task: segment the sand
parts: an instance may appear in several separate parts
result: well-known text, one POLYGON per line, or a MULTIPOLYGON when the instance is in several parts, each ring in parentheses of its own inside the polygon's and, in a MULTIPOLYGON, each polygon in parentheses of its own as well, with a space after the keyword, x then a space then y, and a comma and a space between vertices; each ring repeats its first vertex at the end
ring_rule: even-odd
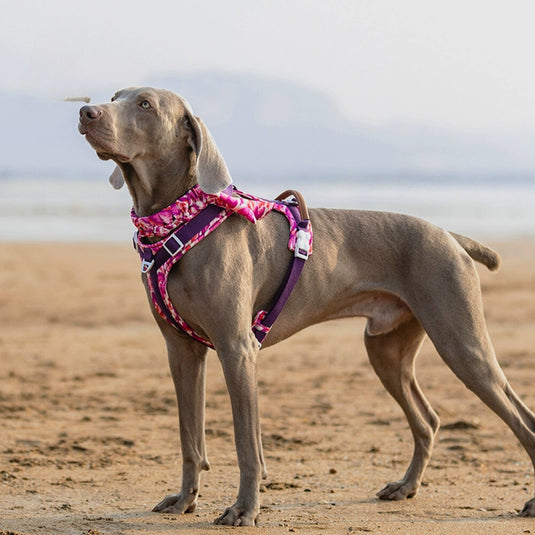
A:
MULTIPOLYGON (((236 533, 235 529, 212 525, 215 517, 236 498, 238 476, 229 403, 217 357, 211 352, 209 366, 206 433, 211 470, 203 474, 199 507, 193 514, 178 516, 149 512, 166 494, 176 492, 180 481, 180 456, 176 406, 163 341, 151 317, 139 279, 137 255, 126 245, 74 244, 3 244, 0 265, 0 534, 173 534, 236 533)), ((259 362, 261 421, 269 474, 262 487, 262 508, 258 528, 243 528, 239 533, 376 534, 443 534, 535 533, 535 519, 517 518, 517 512, 534 493, 531 462, 507 427, 455 378, 427 341, 417 362, 419 382, 442 419, 442 427, 421 490, 413 500, 383 503, 373 496, 385 484, 402 476, 412 453, 412 441, 402 411, 385 392, 368 363, 362 340, 363 320, 338 321, 316 326, 261 354, 259 362)), ((503 269, 493 275, 480 268, 487 319, 499 359, 515 389, 528 405, 535 409, 535 313, 535 240, 515 240, 494 244, 503 255, 503 269)))

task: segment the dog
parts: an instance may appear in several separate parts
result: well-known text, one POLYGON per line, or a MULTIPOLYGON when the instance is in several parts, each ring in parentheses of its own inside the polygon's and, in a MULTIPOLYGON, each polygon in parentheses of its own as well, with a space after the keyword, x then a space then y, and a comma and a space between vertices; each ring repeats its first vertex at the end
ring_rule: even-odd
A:
MULTIPOLYGON (((509 426, 535 463, 535 417, 514 392, 499 365, 484 320, 480 286, 474 260, 494 271, 500 263, 498 254, 475 240, 445 231, 425 221, 407 215, 359 210, 312 209, 309 214, 314 233, 314 249, 291 295, 262 347, 273 345, 312 324, 337 318, 357 316, 366 317, 365 343, 370 362, 381 381, 405 412, 414 440, 414 453, 408 469, 400 480, 389 483, 377 494, 380 499, 399 500, 413 497, 418 492, 439 426, 439 419, 422 392, 414 375, 414 361, 426 335, 455 375, 509 426)), ((238 499, 215 520, 216 524, 255 526, 259 512, 259 483, 265 472, 258 412, 256 369, 259 346, 250 328, 254 312, 270 305, 292 258, 287 246, 288 222, 275 211, 254 224, 234 214, 184 256, 170 274, 167 287, 172 302, 190 327, 212 343, 220 360, 231 402, 240 475, 238 499)), ((233 180, 210 132, 185 99, 169 91, 150 88, 129 88, 117 92, 110 103, 80 108, 79 129, 101 159, 115 161, 117 168, 109 179, 116 189, 127 183, 136 216, 143 217, 160 212, 195 186, 214 196, 229 186, 233 180)), ((181 492, 165 497, 153 510, 165 513, 187 513, 196 510, 201 471, 209 469, 204 438, 206 346, 170 325, 152 306, 153 315, 164 337, 179 408, 183 471, 181 492)), ((535 497, 525 504, 521 516, 535 516, 535 497)), ((147 289, 147 274, 141 276, 147 289)))

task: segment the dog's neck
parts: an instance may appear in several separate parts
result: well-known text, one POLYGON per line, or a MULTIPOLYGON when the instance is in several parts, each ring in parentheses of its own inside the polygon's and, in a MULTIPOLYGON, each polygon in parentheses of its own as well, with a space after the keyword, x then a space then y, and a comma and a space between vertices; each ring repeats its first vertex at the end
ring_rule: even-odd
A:
POLYGON ((121 169, 131 196, 136 214, 140 216, 147 216, 158 212, 172 203, 197 184, 195 169, 195 160, 191 161, 186 165, 179 165, 176 160, 164 165, 158 162, 148 165, 143 162, 131 162, 125 163, 117 162, 121 169))

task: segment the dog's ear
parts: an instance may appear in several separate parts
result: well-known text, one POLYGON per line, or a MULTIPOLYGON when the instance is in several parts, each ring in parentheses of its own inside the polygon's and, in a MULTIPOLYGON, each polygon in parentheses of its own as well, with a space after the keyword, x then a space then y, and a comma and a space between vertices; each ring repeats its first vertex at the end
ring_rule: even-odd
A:
POLYGON ((212 136, 200 118, 194 115, 189 105, 184 101, 186 112, 186 117, 191 134, 188 138, 188 143, 196 153, 197 159, 196 167, 198 184, 205 193, 213 194, 218 193, 224 189, 232 183, 232 178, 225 162, 212 136))
POLYGON ((117 190, 121 189, 124 184, 124 177, 122 172, 118 165, 116 166, 109 178, 109 181, 113 188, 117 190))

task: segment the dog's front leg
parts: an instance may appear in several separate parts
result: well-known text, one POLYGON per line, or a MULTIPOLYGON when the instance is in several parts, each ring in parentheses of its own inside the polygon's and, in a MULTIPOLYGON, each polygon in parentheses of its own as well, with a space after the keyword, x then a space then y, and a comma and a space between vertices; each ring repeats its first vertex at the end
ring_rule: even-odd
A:
POLYGON ((152 511, 159 512, 180 514, 193 512, 196 508, 200 482, 200 471, 210 469, 206 454, 204 429, 205 421, 205 377, 207 348, 201 344, 191 339, 173 332, 165 336, 167 345, 170 368, 175 387, 178 405, 183 469, 181 490, 179 494, 166 496, 152 511))
POLYGON ((227 508, 215 522, 219 524, 241 526, 255 526, 259 511, 259 486, 261 477, 266 475, 262 449, 258 409, 258 398, 256 374, 256 360, 258 353, 258 345, 250 330, 248 335, 244 335, 244 339, 234 344, 232 348, 218 349, 218 355, 221 361, 231 402, 233 417, 235 438, 240 474, 240 482, 237 500, 231 507, 227 508))

